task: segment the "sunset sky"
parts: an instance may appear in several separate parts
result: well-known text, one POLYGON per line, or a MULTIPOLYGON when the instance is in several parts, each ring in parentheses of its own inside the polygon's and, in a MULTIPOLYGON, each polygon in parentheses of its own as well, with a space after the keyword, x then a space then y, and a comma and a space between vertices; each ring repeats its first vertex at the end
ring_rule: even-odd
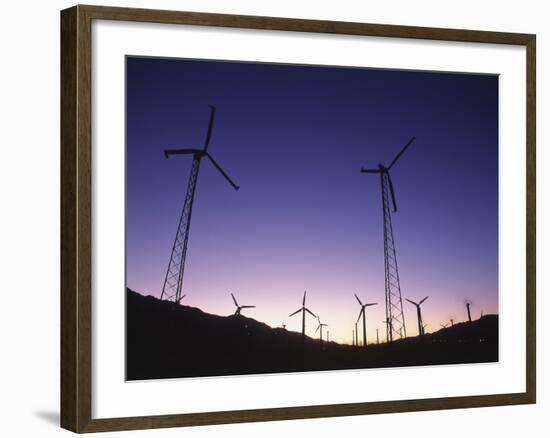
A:
MULTIPOLYGON (((433 73, 346 68, 176 60, 128 57, 127 62, 127 286, 144 295, 160 295, 191 167, 192 156, 163 157, 164 148, 202 148, 211 104, 218 109, 209 151, 241 188, 235 192, 206 159, 201 164, 192 221, 183 290, 187 295, 183 303, 213 314, 228 315, 235 311, 230 292, 242 303, 258 306, 242 313, 277 328, 284 323, 289 330, 301 331, 301 315, 287 316, 300 307, 303 291, 308 290, 307 306, 327 324, 331 340, 349 343, 360 308, 353 295, 380 305, 367 308, 368 341, 374 341, 379 327, 381 340, 385 338, 384 277, 381 198, 379 176, 359 173, 362 166, 387 165, 414 134, 417 139, 391 171, 399 211, 392 216, 403 296, 416 301, 429 294, 422 310, 427 333, 438 329, 452 317, 457 322, 467 319, 465 301, 471 299, 473 315, 498 313, 498 76, 433 73)), ((417 335, 416 308, 403 301, 408 335, 417 335)), ((313 336, 318 322, 307 316, 307 334, 313 336)))

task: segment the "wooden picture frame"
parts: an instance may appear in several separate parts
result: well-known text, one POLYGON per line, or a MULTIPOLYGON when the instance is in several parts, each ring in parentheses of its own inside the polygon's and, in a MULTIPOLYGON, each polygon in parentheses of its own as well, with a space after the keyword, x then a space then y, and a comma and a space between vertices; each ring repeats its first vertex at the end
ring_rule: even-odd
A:
POLYGON ((341 22, 264 17, 88 6, 76 6, 61 12, 61 427, 76 432, 91 432, 264 421, 447 409, 536 403, 536 358, 535 221, 536 215, 535 128, 535 57, 536 35, 526 34, 341 22), (107 20, 288 31, 463 42, 472 42, 524 46, 526 50, 526 140, 527 168, 526 219, 527 223, 526 254, 526 391, 521 393, 357 403, 185 414, 92 419, 92 325, 91 250, 92 240, 91 188, 92 166, 91 147, 92 113, 91 72, 92 68, 91 27, 93 20, 107 20))

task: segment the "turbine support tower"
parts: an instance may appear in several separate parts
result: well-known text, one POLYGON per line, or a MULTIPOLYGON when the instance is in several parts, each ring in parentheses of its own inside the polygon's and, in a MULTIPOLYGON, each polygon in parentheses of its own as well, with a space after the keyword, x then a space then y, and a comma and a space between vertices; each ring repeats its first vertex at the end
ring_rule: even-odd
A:
POLYGON ((472 322, 471 311, 471 304, 470 302, 466 302, 467 312, 469 324, 470 323, 472 322))
POLYGON ((212 133, 216 109, 211 105, 210 117, 204 145, 202 149, 195 148, 191 149, 170 149, 164 150, 165 157, 168 158, 173 155, 192 155, 193 159, 186 194, 177 229, 161 293, 161 300, 172 301, 179 305, 184 296, 182 293, 184 272, 187 253, 190 227, 197 182, 198 178, 201 160, 206 157, 211 163, 235 190, 240 189, 214 159, 208 150, 212 133))
POLYGON ((193 160, 185 199, 179 221, 175 239, 172 248, 169 262, 161 294, 161 299, 167 299, 179 304, 183 297, 182 293, 183 277, 187 252, 192 211, 197 180, 200 167, 200 159, 195 157, 193 160))
POLYGON ((380 172, 381 182, 383 222, 384 256, 385 288, 386 318, 391 323, 387 326, 390 330, 388 335, 390 343, 397 337, 406 336, 403 306, 396 250, 391 215, 389 198, 392 185, 390 177, 387 172, 380 172))

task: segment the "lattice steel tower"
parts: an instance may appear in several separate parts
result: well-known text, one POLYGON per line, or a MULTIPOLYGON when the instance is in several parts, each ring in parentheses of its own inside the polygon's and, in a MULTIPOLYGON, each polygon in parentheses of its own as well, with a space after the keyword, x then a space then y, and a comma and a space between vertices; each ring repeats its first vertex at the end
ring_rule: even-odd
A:
POLYGON ((165 150, 164 153, 166 158, 172 155, 193 155, 193 160, 184 203, 170 257, 168 267, 164 281, 161 294, 161 299, 172 301, 179 304, 185 295, 182 295, 183 280, 193 206, 201 160, 205 157, 209 159, 214 166, 234 188, 236 190, 240 189, 230 178, 208 152, 208 147, 210 142, 215 115, 216 108, 211 106, 211 113, 206 137, 203 149, 175 149, 165 150))
POLYGON ((367 173, 380 174, 383 220, 384 257, 385 279, 386 328, 387 332, 387 341, 391 342, 397 338, 406 338, 406 329, 399 275, 395 243, 391 218, 390 199, 390 195, 393 207, 393 212, 397 212, 395 194, 391 178, 389 171, 405 151, 412 143, 416 139, 413 136, 411 139, 396 156, 388 167, 379 164, 377 169, 372 169, 362 168, 360 172, 367 173))

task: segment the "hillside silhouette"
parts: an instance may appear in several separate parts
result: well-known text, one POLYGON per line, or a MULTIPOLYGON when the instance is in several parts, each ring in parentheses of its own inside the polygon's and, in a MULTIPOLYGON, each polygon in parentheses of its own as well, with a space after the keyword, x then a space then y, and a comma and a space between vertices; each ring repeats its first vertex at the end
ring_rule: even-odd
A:
POLYGON ((302 334, 281 328, 273 328, 263 323, 241 315, 221 316, 205 313, 200 309, 141 295, 127 288, 126 373, 127 380, 254 374, 428 365, 492 362, 498 361, 498 315, 487 315, 471 323, 458 323, 453 326, 425 335, 424 339, 411 337, 388 344, 372 344, 365 348, 340 344, 334 342, 326 343, 306 336, 302 345, 302 334))

